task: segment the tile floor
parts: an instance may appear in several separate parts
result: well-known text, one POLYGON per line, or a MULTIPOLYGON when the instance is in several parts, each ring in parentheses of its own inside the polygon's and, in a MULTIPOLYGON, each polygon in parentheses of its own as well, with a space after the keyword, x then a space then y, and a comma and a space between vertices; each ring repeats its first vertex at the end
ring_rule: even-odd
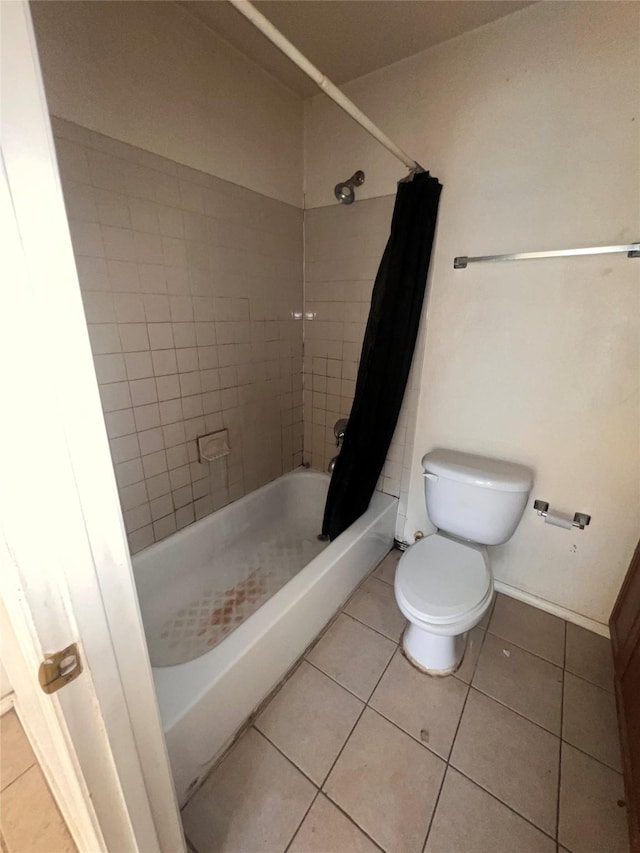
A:
POLYGON ((493 610, 471 634, 463 665, 453 678, 432 679, 410 666, 398 646, 405 622, 395 604, 392 583, 399 552, 393 550, 359 588, 329 628, 183 810, 183 822, 190 846, 198 853, 367 853, 378 850, 420 853, 622 853, 628 848, 609 641, 512 599, 498 595, 493 610))
POLYGON ((0 797, 2 804, 0 820, 0 849, 5 853, 76 853, 76 847, 54 801, 42 772, 17 715, 13 709, 0 717, 1 758, 0 763, 0 797))

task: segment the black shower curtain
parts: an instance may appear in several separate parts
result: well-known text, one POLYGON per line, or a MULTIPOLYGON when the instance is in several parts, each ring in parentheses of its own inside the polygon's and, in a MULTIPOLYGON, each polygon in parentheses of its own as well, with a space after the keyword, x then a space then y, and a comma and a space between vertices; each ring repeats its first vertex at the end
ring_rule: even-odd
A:
POLYGON ((325 509, 322 532, 333 540, 366 511, 383 467, 399 415, 416 341, 434 237, 441 184, 427 172, 419 172, 409 182, 399 182, 389 237, 375 281, 359 366, 354 400, 345 437, 331 480, 325 509))

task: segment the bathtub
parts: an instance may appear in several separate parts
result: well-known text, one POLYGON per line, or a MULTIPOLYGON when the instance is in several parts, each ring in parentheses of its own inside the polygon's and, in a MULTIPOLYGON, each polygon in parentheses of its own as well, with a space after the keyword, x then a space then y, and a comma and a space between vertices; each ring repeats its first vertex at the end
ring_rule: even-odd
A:
POLYGON ((367 512, 332 543, 319 543, 316 537, 320 529, 329 476, 300 469, 278 479, 134 556, 133 567, 152 663, 156 691, 178 799, 182 806, 213 764, 253 712, 372 568, 380 561, 393 544, 398 499, 376 491, 367 512), (207 620, 207 631, 186 630, 190 617, 197 618, 197 603, 206 584, 214 584, 236 603, 253 607, 248 598, 261 605, 233 630, 220 624, 229 607, 214 607, 215 619, 207 620), (251 566, 266 560, 281 587, 262 603, 263 588, 251 566), (231 555, 216 563, 217 554, 231 555), (175 663, 197 653, 193 659, 175 663))

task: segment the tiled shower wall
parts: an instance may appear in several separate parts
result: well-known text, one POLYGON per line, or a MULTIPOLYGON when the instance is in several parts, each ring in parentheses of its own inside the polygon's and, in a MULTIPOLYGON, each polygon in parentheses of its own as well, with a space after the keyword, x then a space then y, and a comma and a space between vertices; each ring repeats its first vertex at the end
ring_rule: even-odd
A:
MULTIPOLYGON (((338 418, 348 417, 352 406, 359 360, 369 309, 373 284, 389 234, 395 196, 386 196, 356 202, 351 205, 336 205, 308 210, 305 214, 305 338, 304 361, 304 455, 314 468, 326 471, 330 460, 337 452, 332 426, 338 418)), ((379 489, 400 498, 396 536, 403 540, 408 498, 410 466, 413 447, 419 385, 419 370, 414 367, 411 371, 398 423, 379 483, 379 489)), ((422 324, 413 365, 421 365, 424 342, 424 329, 422 324)), ((397 346, 405 345, 400 339, 397 346)))
POLYGON ((131 551, 136 552, 302 463, 302 321, 302 265, 302 210, 53 117, 54 133, 73 245, 107 429, 131 551), (229 430, 230 455, 211 463, 199 463, 196 436, 225 428, 229 430))

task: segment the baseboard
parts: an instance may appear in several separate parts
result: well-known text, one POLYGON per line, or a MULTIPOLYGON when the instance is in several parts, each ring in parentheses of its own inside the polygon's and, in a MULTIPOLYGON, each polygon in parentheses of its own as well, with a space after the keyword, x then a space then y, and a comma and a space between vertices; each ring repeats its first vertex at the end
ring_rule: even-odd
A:
POLYGON ((495 579, 494 584, 496 591, 550 613, 563 619, 607 638, 611 636, 607 625, 577 613, 527 592, 495 579))

